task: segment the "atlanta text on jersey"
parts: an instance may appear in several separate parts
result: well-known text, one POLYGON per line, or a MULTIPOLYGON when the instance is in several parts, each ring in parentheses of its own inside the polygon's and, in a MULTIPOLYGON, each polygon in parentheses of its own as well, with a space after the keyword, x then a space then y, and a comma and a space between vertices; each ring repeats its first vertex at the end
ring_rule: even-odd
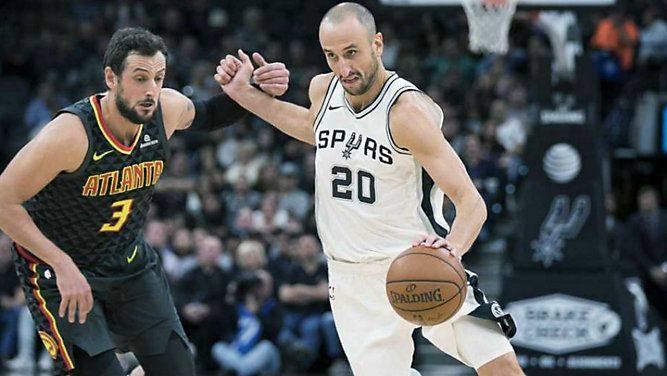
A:
POLYGON ((139 163, 124 167, 122 170, 116 170, 89 176, 83 188, 82 196, 98 196, 113 195, 151 186, 156 184, 163 170, 164 164, 162 160, 157 160, 139 163))

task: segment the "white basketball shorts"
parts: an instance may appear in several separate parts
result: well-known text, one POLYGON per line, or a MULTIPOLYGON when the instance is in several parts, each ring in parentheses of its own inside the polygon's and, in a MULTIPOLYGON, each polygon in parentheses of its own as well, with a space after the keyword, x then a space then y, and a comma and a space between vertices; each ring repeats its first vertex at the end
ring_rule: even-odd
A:
MULTIPOLYGON (((347 263, 329 260, 329 290, 331 307, 340 339, 355 376, 409 376, 414 349, 412 333, 417 326, 406 321, 394 312, 386 296, 385 287, 386 276, 391 260, 362 264, 347 263)), ((513 351, 511 344, 496 322, 466 315, 481 305, 475 300, 472 288, 468 288, 466 300, 461 308, 453 318, 441 324, 422 328, 423 335, 440 349, 470 367, 477 369, 492 360, 502 355, 513 351)))

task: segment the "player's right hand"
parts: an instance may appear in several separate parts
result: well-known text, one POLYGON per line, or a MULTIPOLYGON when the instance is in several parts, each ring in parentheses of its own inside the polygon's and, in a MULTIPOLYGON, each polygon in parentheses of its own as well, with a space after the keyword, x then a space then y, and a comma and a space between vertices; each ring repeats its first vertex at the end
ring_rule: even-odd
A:
POLYGON ((92 310, 93 302, 92 290, 86 279, 80 271, 73 261, 69 260, 58 268, 54 268, 56 279, 58 289, 61 295, 61 303, 59 309, 59 315, 61 318, 67 316, 69 322, 74 324, 77 311, 80 325, 84 323, 88 314, 92 310))
POLYGON ((427 247, 436 248, 436 249, 445 246, 447 240, 437 235, 433 234, 429 235, 430 234, 424 234, 415 240, 412 245, 415 246, 422 245, 427 247))
POLYGON ((412 245, 414 246, 418 246, 420 245, 437 249, 438 248, 443 248, 447 250, 452 256, 456 257, 461 258, 461 253, 459 249, 452 243, 447 239, 440 236, 433 234, 429 235, 425 234, 415 240, 412 245))

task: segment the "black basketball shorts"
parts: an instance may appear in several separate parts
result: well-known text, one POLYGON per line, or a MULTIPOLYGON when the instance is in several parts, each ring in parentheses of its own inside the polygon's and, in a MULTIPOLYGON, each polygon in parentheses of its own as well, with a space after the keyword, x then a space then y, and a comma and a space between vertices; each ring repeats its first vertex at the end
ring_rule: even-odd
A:
POLYGON ((150 264, 142 271, 133 275, 116 278, 108 278, 92 277, 82 270, 92 289, 94 304, 84 324, 74 323, 69 323, 66 316, 62 318, 58 316, 61 299, 53 269, 19 245, 14 244, 13 250, 15 263, 26 297, 26 302, 34 320, 38 333, 48 352, 55 361, 55 375, 67 374, 77 367, 73 358, 73 346, 77 346, 91 357, 116 348, 122 351, 132 351, 136 354, 145 355, 154 355, 163 353, 172 331, 187 340, 175 308, 166 277, 159 263, 155 262, 150 264))

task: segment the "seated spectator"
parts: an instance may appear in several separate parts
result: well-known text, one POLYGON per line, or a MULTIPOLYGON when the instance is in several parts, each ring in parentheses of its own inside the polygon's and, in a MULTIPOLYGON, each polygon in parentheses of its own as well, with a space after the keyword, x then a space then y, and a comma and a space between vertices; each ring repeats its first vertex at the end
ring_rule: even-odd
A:
POLYGON ((324 343, 327 358, 334 361, 334 367, 339 367, 343 357, 343 351, 336 330, 328 302, 329 297, 327 277, 327 267, 321 256, 320 246, 316 237, 308 234, 300 237, 298 241, 295 256, 295 263, 279 288, 279 298, 285 309, 285 322, 278 338, 280 345, 285 349, 287 357, 294 361, 291 365, 302 371, 307 370, 318 360, 320 347, 324 343))
POLYGON ((642 92, 649 90, 654 91, 665 90, 667 84, 665 76, 667 73, 667 69, 665 65, 667 61, 667 23, 658 9, 653 7, 649 7, 643 11, 642 17, 643 25, 639 35, 639 44, 637 60, 638 62, 638 68, 633 76, 629 81, 628 86, 625 90, 624 97, 629 99, 633 103, 636 98, 640 96, 642 92))
POLYGON ((233 305, 232 316, 229 321, 233 325, 223 333, 221 340, 215 343, 212 350, 212 356, 224 372, 233 371, 238 376, 265 375, 277 375, 281 367, 281 360, 280 353, 275 344, 275 339, 282 324, 282 317, 279 304, 273 295, 273 281, 269 273, 263 270, 242 272, 230 285, 230 293, 233 297, 233 305))
POLYGON ((205 225, 212 234, 222 237, 226 232, 226 220, 224 204, 221 197, 213 193, 205 193, 202 198, 202 215, 205 225))
POLYGON ((255 234, 256 232, 253 226, 253 209, 248 207, 244 207, 239 209, 234 219, 233 227, 232 225, 231 229, 231 233, 239 237, 248 237, 255 234))
POLYGON ((638 212, 632 215, 628 222, 628 234, 630 251, 636 262, 642 278, 647 297, 664 319, 667 319, 667 213, 660 208, 660 199, 658 191, 652 186, 643 186, 639 191, 637 196, 638 212))
POLYGON ((285 232, 279 232, 273 235, 268 254, 268 270, 273 277, 276 285, 280 286, 285 279, 289 274, 294 263, 294 258, 291 251, 296 247, 292 245, 296 243, 292 235, 285 232))
POLYGON ((638 271, 633 260, 634 258, 632 254, 628 254, 627 247, 628 238, 626 224, 619 219, 618 212, 617 198, 613 192, 608 192, 605 196, 604 202, 606 211, 605 221, 605 225, 607 236, 607 241, 610 258, 612 263, 612 267, 620 272, 622 276, 636 276, 638 271))
POLYGON ((299 182, 298 169, 294 163, 288 162, 281 167, 278 183, 279 192, 278 207, 286 211, 294 216, 300 221, 304 220, 312 206, 312 200, 309 194, 298 187, 299 182))
POLYGON ((513 182, 518 178, 518 171, 521 164, 521 157, 527 138, 527 130, 525 125, 519 118, 511 116, 506 102, 502 100, 494 100, 491 106, 491 115, 489 122, 493 124, 494 128, 496 141, 502 146, 504 150, 501 155, 499 163, 505 168, 509 180, 513 182))
POLYGON ((235 261, 235 265, 239 271, 253 271, 267 268, 266 267, 268 262, 264 245, 260 242, 256 240, 246 240, 239 244, 236 250, 235 261))
POLYGON ((653 63, 664 63, 667 59, 667 24, 661 15, 659 10, 653 7, 648 7, 642 15, 643 27, 640 32, 639 39, 639 45, 638 60, 640 64, 653 63))
POLYGON ((227 210, 226 215, 227 215, 226 222, 229 227, 234 227, 234 222, 240 210, 244 208, 256 209, 261 204, 261 195, 250 187, 245 176, 240 176, 233 185, 233 191, 228 191, 223 194, 224 203, 227 210))
POLYGON ((285 210, 278 207, 278 195, 274 192, 269 192, 264 195, 260 209, 253 212, 252 223, 253 228, 258 232, 264 234, 268 234, 278 230, 284 230, 288 228, 290 220, 289 213, 285 210))
POLYGON ((271 192, 275 190, 275 183, 278 179, 279 175, 279 169, 276 163, 268 162, 261 167, 258 178, 255 185, 254 184, 254 189, 263 194, 271 192))
POLYGON ((186 272, 197 264, 195 255, 193 234, 188 228, 179 228, 173 233, 171 240, 171 246, 163 249, 161 253, 163 267, 169 278, 170 282, 176 284, 183 276, 186 272))
POLYGON ((214 365, 210 356, 210 348, 217 338, 216 333, 220 332, 229 310, 225 305, 226 288, 231 278, 229 273, 219 265, 223 250, 220 240, 212 236, 207 236, 197 248, 197 265, 184 275, 176 287, 176 305, 185 330, 190 340, 196 349, 196 357, 200 364, 205 370, 212 369, 214 365))
POLYGON ((634 51, 638 38, 638 33, 637 26, 631 18, 626 17, 621 9, 614 9, 610 15, 599 22, 591 41, 591 47, 610 52, 619 59, 620 67, 623 71, 628 71, 633 67, 634 61, 634 51))
POLYGON ((622 9, 616 7, 609 16, 599 22, 590 43, 592 48, 597 49, 592 55, 593 59, 593 64, 600 78, 600 105, 602 117, 606 117, 611 111, 622 90, 623 85, 626 81, 635 63, 635 49, 638 39, 638 30, 634 21, 625 15, 622 9))
POLYGON ((68 105, 68 100, 61 94, 57 90, 57 86, 55 82, 55 78, 48 78, 40 83, 37 89, 37 94, 27 105, 24 116, 24 122, 28 130, 29 139, 38 133, 44 125, 50 121, 59 109, 68 105))
POLYGON ((194 171, 193 165, 188 155, 179 144, 181 142, 176 137, 172 137, 172 154, 163 174, 160 177, 160 183, 156 187, 157 191, 154 200, 160 209, 159 214, 161 218, 175 217, 181 214, 186 205, 188 194, 197 188, 198 176, 192 172, 194 171))
POLYGON ((234 185, 239 178, 243 177, 248 183, 251 186, 255 185, 259 176, 260 170, 266 162, 265 156, 258 153, 256 144, 249 141, 245 141, 239 144, 237 152, 237 159, 229 168, 226 173, 226 177, 229 184, 234 185))

